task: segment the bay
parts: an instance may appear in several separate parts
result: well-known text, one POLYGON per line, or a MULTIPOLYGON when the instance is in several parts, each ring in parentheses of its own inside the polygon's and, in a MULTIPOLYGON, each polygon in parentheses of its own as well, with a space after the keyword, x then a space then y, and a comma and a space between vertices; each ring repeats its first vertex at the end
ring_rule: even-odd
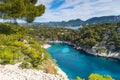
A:
POLYGON ((97 73, 103 75, 108 75, 112 76, 115 80, 120 80, 120 62, 117 60, 110 59, 99 57, 93 56, 86 53, 82 51, 79 51, 75 49, 71 46, 66 44, 58 43, 52 43, 50 48, 47 49, 47 52, 51 54, 52 58, 56 60, 59 67, 67 74, 70 79, 75 79, 77 75, 78 76, 79 76, 83 78, 87 79, 88 76, 92 73, 97 73))

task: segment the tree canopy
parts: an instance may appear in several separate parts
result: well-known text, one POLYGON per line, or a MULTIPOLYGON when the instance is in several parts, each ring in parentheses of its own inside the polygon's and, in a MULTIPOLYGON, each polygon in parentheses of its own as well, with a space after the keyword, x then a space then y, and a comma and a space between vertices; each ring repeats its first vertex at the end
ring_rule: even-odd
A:
POLYGON ((15 21, 19 18, 19 19, 23 19, 29 23, 33 22, 35 18, 35 17, 40 16, 45 12, 45 6, 43 4, 37 5, 36 4, 37 0, 1 0, 0 3, 0 17, 3 19, 11 19, 15 21))
POLYGON ((88 80, 114 80, 111 76, 107 75, 103 76, 98 74, 93 74, 95 73, 91 74, 88 78, 88 80))
POLYGON ((42 40, 55 41, 57 40, 62 41, 66 41, 70 42, 74 44, 76 44, 76 46, 79 46, 83 48, 88 49, 95 48, 96 50, 96 52, 100 53, 104 52, 105 54, 106 50, 108 52, 112 52, 112 53, 116 52, 120 52, 120 27, 120 23, 104 23, 102 24, 97 24, 91 25, 87 25, 77 30, 65 29, 66 28, 45 27, 43 26, 39 27, 33 27, 34 31, 34 34, 32 31, 31 33, 36 36, 39 36, 44 39, 42 40))

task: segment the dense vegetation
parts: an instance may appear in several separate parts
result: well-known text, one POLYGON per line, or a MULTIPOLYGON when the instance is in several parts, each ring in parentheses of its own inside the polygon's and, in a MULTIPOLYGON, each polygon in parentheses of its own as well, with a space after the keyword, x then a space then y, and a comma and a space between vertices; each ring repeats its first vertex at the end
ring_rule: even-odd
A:
POLYGON ((31 30, 31 33, 32 35, 34 31, 34 35, 38 36, 44 40, 53 41, 58 40, 62 41, 66 41, 76 44, 76 46, 79 46, 86 49, 90 49, 94 47, 95 47, 97 51, 102 52, 120 52, 120 23, 112 24, 114 23, 106 23, 102 24, 98 24, 92 25, 83 26, 85 27, 78 29, 80 30, 74 30, 62 28, 48 27, 34 27, 32 32, 31 30))
POLYGON ((22 62, 22 65, 21 63, 20 67, 25 68, 41 69, 46 71, 47 72, 52 73, 56 73, 55 64, 55 63, 51 58, 51 56, 47 53, 45 49, 41 47, 42 43, 44 43, 43 41, 38 38, 33 36, 27 33, 29 32, 27 27, 21 26, 10 24, 6 24, 0 23, 0 64, 4 64, 2 65, 9 64, 16 64, 14 63, 22 62), (52 64, 54 65, 51 65, 52 64))
MULTIPOLYGON (((102 76, 98 74, 91 74, 88 78, 88 80, 115 80, 113 78, 108 75, 102 76)), ((86 80, 79 77, 77 77, 76 80, 86 80)))

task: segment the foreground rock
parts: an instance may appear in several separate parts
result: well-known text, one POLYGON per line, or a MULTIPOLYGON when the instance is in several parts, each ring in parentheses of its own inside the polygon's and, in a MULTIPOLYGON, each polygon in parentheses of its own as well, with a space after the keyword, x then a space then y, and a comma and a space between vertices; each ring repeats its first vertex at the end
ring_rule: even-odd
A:
POLYGON ((46 73, 41 70, 37 70, 27 69, 22 69, 18 67, 19 65, 20 64, 17 64, 13 65, 4 65, 6 66, 0 65, 0 80, 68 80, 68 79, 65 73, 59 68, 58 69, 58 74, 57 75, 46 73))

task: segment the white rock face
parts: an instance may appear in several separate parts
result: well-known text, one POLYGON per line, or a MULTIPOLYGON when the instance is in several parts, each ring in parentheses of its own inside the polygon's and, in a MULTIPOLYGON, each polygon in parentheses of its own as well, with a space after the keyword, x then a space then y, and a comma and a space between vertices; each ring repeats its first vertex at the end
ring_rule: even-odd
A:
POLYGON ((117 52, 111 53, 113 52, 106 53, 108 52, 101 53, 97 53, 95 49, 82 49, 89 54, 97 56, 106 57, 118 59, 120 59, 120 53, 115 53, 117 52))
POLYGON ((67 76, 66 75, 63 71, 58 68, 58 74, 56 75, 51 74, 43 72, 42 70, 38 70, 26 69, 22 69, 17 66, 20 64, 17 64, 13 65, 4 65, 6 66, 0 65, 0 80, 68 80, 67 76))
POLYGON ((45 45, 40 46, 46 49, 52 46, 48 44, 43 44, 45 45))

